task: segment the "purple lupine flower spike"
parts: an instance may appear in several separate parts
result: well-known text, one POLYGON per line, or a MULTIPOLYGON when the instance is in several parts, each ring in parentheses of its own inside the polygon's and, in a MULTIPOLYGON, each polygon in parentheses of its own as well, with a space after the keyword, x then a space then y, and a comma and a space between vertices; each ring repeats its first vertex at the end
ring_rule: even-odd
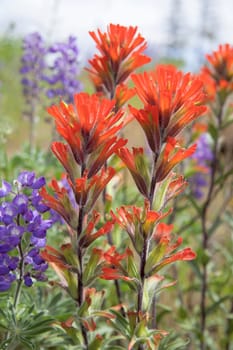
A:
POLYGON ((23 93, 27 103, 30 107, 28 111, 29 114, 32 113, 33 108, 33 103, 40 98, 40 94, 42 89, 42 80, 46 66, 45 55, 47 51, 42 37, 38 32, 28 34, 23 40, 23 54, 21 58, 21 66, 20 73, 22 74, 22 78, 21 82, 23 86, 23 93))
POLYGON ((47 206, 43 205, 42 200, 39 194, 39 189, 45 185, 45 177, 36 178, 35 173, 28 171, 22 171, 14 182, 16 188, 15 193, 12 189, 12 185, 5 181, 2 182, 1 192, 2 196, 0 198, 4 198, 0 204, 0 292, 7 291, 19 275, 20 266, 24 265, 24 285, 30 287, 36 279, 42 281, 46 279, 44 273, 48 266, 40 254, 40 249, 45 247, 47 230, 53 225, 54 221, 53 215, 51 212, 51 219, 49 218, 50 210, 47 206), (24 255, 16 256, 19 248, 19 246, 24 255), (43 216, 44 212, 48 212, 46 220, 43 216))
POLYGON ((191 191, 194 196, 196 199, 200 199, 203 197, 204 193, 204 189, 207 185, 208 183, 207 179, 210 172, 209 164, 213 159, 213 155, 207 134, 202 134, 199 138, 197 144, 197 148, 195 152, 192 156, 191 158, 195 161, 198 166, 199 166, 206 170, 203 172, 196 172, 190 179, 190 185, 191 191))
POLYGON ((78 58, 79 52, 76 41, 76 37, 70 36, 66 42, 62 43, 61 42, 51 45, 48 51, 54 59, 52 65, 50 67, 50 75, 46 76, 45 79, 50 85, 50 87, 47 91, 47 96, 52 99, 61 97, 68 103, 72 102, 74 93, 81 91, 82 87, 80 82, 78 79, 79 69, 78 58))

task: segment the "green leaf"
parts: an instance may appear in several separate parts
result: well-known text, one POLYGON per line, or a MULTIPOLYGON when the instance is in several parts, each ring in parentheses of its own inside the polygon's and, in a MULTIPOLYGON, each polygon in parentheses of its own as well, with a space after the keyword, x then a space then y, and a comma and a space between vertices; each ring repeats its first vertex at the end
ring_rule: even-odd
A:
POLYGON ((3 325, 1 322, 0 324, 0 329, 5 330, 7 330, 8 329, 6 325, 3 325))
POLYGON ((117 317, 113 320, 115 321, 111 321, 111 324, 116 327, 115 328, 119 330, 121 334, 127 336, 125 337, 129 337, 130 335, 130 329, 129 322, 118 312, 112 309, 110 309, 110 312, 114 314, 117 317))
POLYGON ((201 281, 202 279, 202 275, 198 262, 197 264, 197 260, 193 260, 189 262, 189 263, 196 275, 201 281))
POLYGON ((20 336, 19 339, 20 343, 25 346, 29 349, 35 350, 36 348, 34 341, 32 341, 29 339, 23 336, 20 336))
POLYGON ((92 252, 88 261, 85 267, 83 274, 83 282, 85 286, 87 286, 96 279, 101 268, 101 266, 99 263, 101 258, 100 254, 99 254, 94 250, 92 250, 92 252), (98 265, 99 264, 99 267, 98 265))
POLYGON ((125 350, 125 347, 123 347, 115 345, 116 346, 113 345, 105 347, 106 350, 125 350))
POLYGON ((149 255, 145 266, 145 273, 148 274, 149 274, 152 269, 163 257, 165 253, 167 247, 166 244, 161 243, 161 244, 156 245, 152 250, 149 255))
POLYGON ((187 346, 190 342, 189 338, 185 340, 179 337, 179 335, 174 333, 170 333, 170 334, 163 338, 160 343, 159 346, 158 350, 187 350, 187 346))
POLYGON ((216 309, 219 309, 219 307, 224 301, 229 299, 230 300, 232 299, 232 295, 225 295, 227 296, 222 296, 224 297, 220 298, 214 303, 209 307, 206 310, 206 314, 208 315, 216 311, 216 309))
POLYGON ((210 123, 208 125, 208 130, 213 140, 216 140, 218 137, 218 128, 216 128, 216 126, 214 124, 210 123))
POLYGON ((90 344, 88 348, 90 350, 100 350, 102 345, 103 340, 102 337, 96 337, 90 344))
POLYGON ((170 183, 170 179, 169 178, 165 179, 159 183, 159 186, 156 191, 156 194, 153 205, 153 209, 156 211, 160 211, 162 207, 163 208, 165 200, 168 187, 170 183))
POLYGON ((196 200, 194 199, 193 195, 188 195, 190 194, 186 195, 187 198, 191 203, 194 209, 197 211, 198 215, 201 215, 202 210, 200 206, 198 205, 196 200))
POLYGON ((127 258, 127 267, 128 275, 131 277, 135 278, 136 280, 140 280, 140 277, 137 265, 136 266, 134 255, 133 257, 130 253, 127 258))

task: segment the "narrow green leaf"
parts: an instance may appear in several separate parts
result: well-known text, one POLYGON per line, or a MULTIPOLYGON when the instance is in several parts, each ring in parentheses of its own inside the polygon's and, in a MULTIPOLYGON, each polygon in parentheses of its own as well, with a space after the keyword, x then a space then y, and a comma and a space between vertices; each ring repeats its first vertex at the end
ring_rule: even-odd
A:
POLYGON ((218 137, 218 130, 214 124, 210 123, 208 125, 208 130, 213 140, 216 140, 218 137))
POLYGON ((209 307, 207 308, 206 313, 208 315, 212 313, 217 309, 219 308, 219 304, 220 305, 226 300, 230 299, 230 300, 232 299, 232 295, 225 295, 227 296, 222 296, 224 297, 220 298, 214 303, 209 307))

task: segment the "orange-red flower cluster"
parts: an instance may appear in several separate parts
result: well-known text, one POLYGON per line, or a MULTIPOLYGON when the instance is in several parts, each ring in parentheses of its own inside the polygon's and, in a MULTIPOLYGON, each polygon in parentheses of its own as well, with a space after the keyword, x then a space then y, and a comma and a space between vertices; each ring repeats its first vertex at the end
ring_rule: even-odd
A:
MULTIPOLYGON (((175 166, 188 157, 189 157, 195 152, 196 148, 195 144, 186 149, 181 147, 175 138, 167 137, 167 142, 160 147, 160 151, 155 168, 155 183, 161 182, 163 180, 168 177, 171 172, 175 166)), ((143 195, 144 197, 149 199, 149 194, 150 184, 148 170, 148 165, 146 169, 146 162, 144 153, 142 148, 134 148, 131 153, 128 148, 124 147, 116 152, 126 166, 129 170, 133 178, 138 189, 143 195)), ((172 182, 175 179, 170 178, 172 182)), ((180 180, 179 182, 180 186, 181 184, 180 180)))
POLYGON ((203 67, 200 74, 200 77, 204 82, 208 100, 214 100, 217 93, 224 94, 222 95, 226 96, 233 91, 233 46, 227 44, 219 45, 218 50, 214 51, 210 54, 206 55, 207 60, 208 64, 203 67))
MULTIPOLYGON (((107 31, 102 33, 99 29, 95 32, 89 32, 96 44, 97 49, 99 50, 99 54, 95 54, 93 59, 89 60, 91 68, 87 69, 94 84, 97 92, 100 92, 111 99, 116 98, 118 107, 126 102, 126 88, 123 84, 134 70, 151 61, 150 58, 142 54, 147 45, 145 39, 139 34, 137 34, 137 27, 133 27, 131 26, 127 27, 119 25, 110 24, 107 31), (123 96, 120 92, 119 88, 116 96, 116 87, 121 84, 124 92, 123 96)), ((132 91, 127 97, 127 99, 131 97, 134 92, 132 91)))
POLYGON ((164 223, 159 223, 154 232, 153 237, 156 243, 155 247, 152 249, 150 254, 149 254, 145 268, 146 273, 150 276, 154 274, 158 271, 163 267, 176 261, 181 260, 192 260, 196 258, 196 255, 191 248, 185 248, 177 252, 177 248, 181 245, 182 241, 182 237, 178 237, 176 241, 173 244, 173 239, 171 233, 174 225, 168 225, 164 223))
POLYGON ((155 228, 160 221, 169 214, 169 211, 164 213, 154 211, 149 209, 149 204, 148 200, 145 200, 143 208, 134 206, 123 206, 117 209, 117 215, 111 212, 113 219, 126 231, 130 238, 136 251, 141 254, 143 247, 144 238, 150 238, 155 228))
POLYGON ((132 79, 135 84, 137 94, 144 104, 144 108, 140 110, 131 107, 131 112, 143 128, 149 144, 153 152, 158 152, 162 142, 166 141, 167 137, 175 137, 191 122, 201 115, 206 111, 206 107, 203 105, 205 97, 202 80, 188 73, 184 74, 183 72, 177 70, 174 66, 168 65, 158 65, 153 72, 146 72, 136 75, 132 74, 132 79))
POLYGON ((132 279, 131 278, 127 276, 127 271, 123 266, 121 262, 130 254, 130 250, 128 248, 125 253, 121 254, 117 252, 115 247, 113 246, 110 248, 105 252, 103 252, 104 265, 102 268, 102 272, 100 276, 100 278, 108 280, 112 280, 121 279, 126 281, 130 281, 132 279))
MULTIPOLYGON (((161 222, 162 219, 168 215, 170 211, 163 213, 150 210, 148 201, 145 201, 144 209, 134 206, 124 206, 118 209, 117 210, 117 214, 111 213, 114 219, 128 234, 135 250, 140 257, 144 248, 145 238, 149 243, 148 248, 148 256, 145 265, 145 273, 147 277, 150 277, 166 265, 174 262, 178 260, 193 260, 196 256, 196 255, 191 248, 186 248, 177 252, 177 248, 181 245, 182 241, 180 236, 174 243, 171 233, 173 226, 161 222)), ((116 260, 115 262, 117 267, 116 260)))
POLYGON ((74 208, 72 202, 71 202, 69 194, 66 188, 63 187, 59 182, 54 179, 51 181, 50 188, 52 189, 53 195, 48 192, 44 186, 40 191, 40 195, 43 199, 44 203, 49 207, 56 211, 66 222, 72 229, 77 229, 78 222, 77 213, 74 208))
POLYGON ((123 123, 121 120, 123 112, 113 113, 115 102, 107 99, 100 99, 96 94, 90 95, 86 93, 79 93, 74 96, 74 105, 68 105, 61 101, 60 106, 53 105, 47 111, 54 117, 58 133, 65 139, 69 146, 66 146, 59 142, 53 143, 52 150, 68 172, 73 181, 77 176, 77 169, 75 162, 84 169, 88 169, 88 177, 91 177, 99 171, 109 157, 119 148, 126 144, 127 141, 117 137, 116 134, 122 127, 123 123))

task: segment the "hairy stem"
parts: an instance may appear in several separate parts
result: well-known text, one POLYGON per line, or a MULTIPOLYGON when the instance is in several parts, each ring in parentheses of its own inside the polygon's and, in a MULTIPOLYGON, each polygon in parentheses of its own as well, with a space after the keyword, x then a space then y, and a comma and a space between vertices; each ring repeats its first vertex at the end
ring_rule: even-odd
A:
MULTIPOLYGON (((78 245, 77 250, 77 255, 79 263, 78 276, 78 284, 77 299, 77 303, 80 308, 83 302, 84 291, 83 280, 83 252, 82 248, 78 245)), ((77 237, 79 237, 82 232, 83 226, 84 212, 84 208, 80 206, 79 213, 78 224, 77 233, 77 237)), ((82 323, 81 325, 81 329, 85 346, 86 350, 88 350, 88 342, 87 333, 85 328, 82 323)))
MULTIPOLYGON (((78 243, 77 250, 77 256, 79 264, 79 266, 77 276, 78 280, 77 283, 78 287, 77 294, 77 303, 80 308, 83 302, 84 293, 83 278, 83 258, 84 252, 82 248, 78 243)), ((78 240, 81 234, 82 234, 84 217, 85 214, 84 207, 80 205, 79 208, 78 224, 77 229, 77 238, 78 240)), ((83 324, 81 322, 81 330, 85 347, 86 350, 88 350, 88 341, 87 332, 83 324)), ((82 177, 85 171, 85 164, 83 164, 81 170, 81 175, 82 177)))
MULTIPOLYGON (((153 210, 153 202, 155 193, 156 179, 156 165, 158 158, 158 154, 154 154, 153 165, 152 171, 152 175, 150 189, 149 195, 150 209, 153 210)), ((156 294, 154 293, 151 306, 151 325, 154 330, 156 327, 157 321, 156 323, 157 307, 157 301, 156 294)))

